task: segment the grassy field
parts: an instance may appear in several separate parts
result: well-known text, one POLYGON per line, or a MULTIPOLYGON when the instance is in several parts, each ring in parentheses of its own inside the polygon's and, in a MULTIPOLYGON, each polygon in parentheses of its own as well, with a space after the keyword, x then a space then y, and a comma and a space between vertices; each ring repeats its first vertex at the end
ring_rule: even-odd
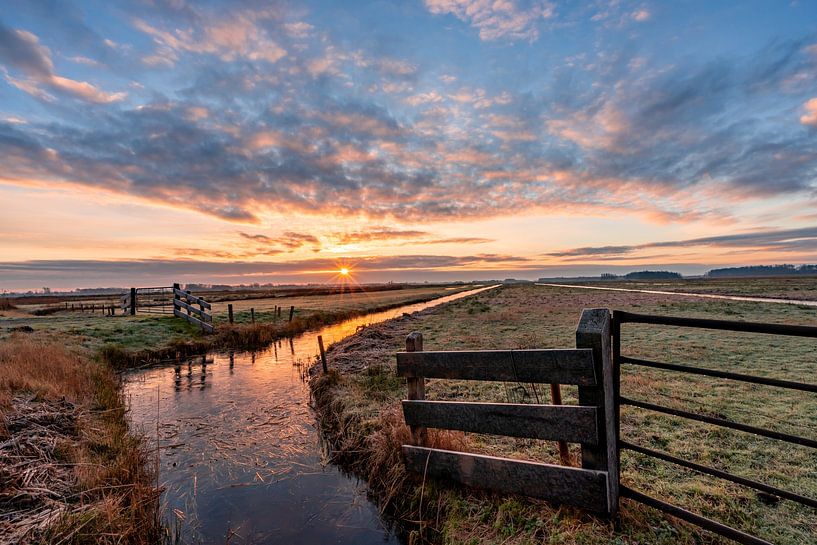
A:
POLYGON ((234 310, 234 318, 237 323, 250 323, 250 308, 254 308, 257 321, 287 321, 290 306, 294 306, 296 316, 319 312, 362 313, 373 309, 414 302, 419 302, 469 289, 474 286, 460 286, 454 287, 434 286, 432 287, 414 287, 401 290, 396 290, 328 295, 308 295, 227 301, 213 303, 214 324, 227 322, 227 305, 232 303, 234 310), (273 315, 275 306, 283 308, 280 319, 273 315))
MULTIPOLYGON (((330 363, 335 372, 312 382, 324 424, 338 446, 336 456, 367 477, 375 490, 389 502, 399 519, 412 522, 412 539, 421 542, 488 544, 557 543, 593 544, 610 543, 668 544, 727 543, 721 539, 625 499, 618 525, 566 508, 557 508, 538 501, 418 482, 403 473, 398 444, 407 440, 398 401, 405 396, 405 383, 394 375, 394 352, 403 348, 405 335, 414 330, 423 332, 426 350, 445 349, 549 348, 574 346, 575 328, 582 308, 602 307, 657 314, 817 325, 815 308, 793 305, 700 300, 689 297, 529 286, 505 287, 371 328, 330 348, 330 363)), ((623 408, 622 439, 817 498, 817 456, 809 449, 634 408, 623 408)), ((777 544, 796 545, 817 542, 817 518, 812 510, 793 503, 759 496, 752 490, 625 451, 622 457, 622 481, 631 487, 756 534, 777 544)), ((622 395, 809 437, 817 437, 817 397, 812 394, 640 368, 622 369, 622 395)), ((629 324, 624 326, 622 353, 639 357, 814 383, 816 341, 812 340, 629 324)), ((511 402, 549 402, 547 389, 522 384, 432 380, 427 383, 427 398, 511 402)), ((440 431, 431 436, 436 444, 502 456, 556 462, 558 455, 555 443, 440 431)), ((575 389, 563 387, 565 403, 576 403, 575 389)), ((744 288, 749 292, 774 290, 765 280, 762 286, 744 288)), ((574 463, 578 463, 578 446, 571 446, 574 463)))
POLYGON ((16 331, 29 330, 62 339, 71 344, 76 344, 95 353, 105 355, 117 363, 137 363, 157 357, 162 358, 224 346, 237 348, 262 345, 268 340, 297 333, 309 328, 330 323, 358 314, 431 299, 456 292, 467 287, 434 286, 385 291, 256 299, 233 300, 235 326, 230 327, 227 321, 227 302, 213 303, 213 321, 217 330, 215 335, 203 335, 199 329, 183 320, 169 315, 138 314, 134 316, 105 316, 100 313, 59 312, 45 316, 33 316, 25 305, 0 311, 0 340, 7 338, 16 331), (255 308, 256 325, 250 325, 250 308, 255 308), (289 322, 289 306, 296 306, 293 322, 289 322), (280 317, 274 316, 274 306, 284 307, 280 317))
POLYGON ((723 295, 777 298, 817 301, 817 277, 797 276, 790 277, 742 278, 697 278, 673 280, 651 281, 625 281, 583 282, 583 284, 596 286, 646 290, 652 290, 723 295))

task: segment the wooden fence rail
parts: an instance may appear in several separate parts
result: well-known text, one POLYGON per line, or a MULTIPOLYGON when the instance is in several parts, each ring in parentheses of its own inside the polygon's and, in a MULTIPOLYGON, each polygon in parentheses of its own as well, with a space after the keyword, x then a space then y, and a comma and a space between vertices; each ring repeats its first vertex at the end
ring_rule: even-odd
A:
POLYGON ((451 479, 466 485, 512 493, 518 493, 612 515, 618 510, 618 458, 611 421, 614 413, 611 356, 609 341, 610 315, 606 309, 584 310, 577 331, 577 348, 566 350, 525 350, 422 352, 422 334, 412 333, 406 340, 406 352, 397 353, 397 374, 407 378, 409 399, 403 401, 404 418, 412 431, 413 445, 402 445, 405 462, 409 469, 434 477, 451 479), (433 428, 580 443, 582 447, 582 468, 569 467, 429 448, 424 446, 427 428, 433 428), (436 378, 534 383, 559 383, 579 385, 579 406, 527 404, 425 401, 425 378, 436 378))

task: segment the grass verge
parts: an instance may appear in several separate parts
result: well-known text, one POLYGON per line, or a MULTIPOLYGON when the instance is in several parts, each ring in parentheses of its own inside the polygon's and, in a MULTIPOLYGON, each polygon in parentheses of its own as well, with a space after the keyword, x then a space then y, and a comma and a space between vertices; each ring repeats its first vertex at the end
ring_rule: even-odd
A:
POLYGON ((63 344, 26 334, 16 334, 0 343, 0 412, 3 418, 0 439, 0 543, 121 544, 144 544, 161 542, 163 535, 158 508, 159 495, 149 463, 150 457, 141 439, 129 433, 117 376, 108 366, 92 361, 85 351, 68 349, 63 344))

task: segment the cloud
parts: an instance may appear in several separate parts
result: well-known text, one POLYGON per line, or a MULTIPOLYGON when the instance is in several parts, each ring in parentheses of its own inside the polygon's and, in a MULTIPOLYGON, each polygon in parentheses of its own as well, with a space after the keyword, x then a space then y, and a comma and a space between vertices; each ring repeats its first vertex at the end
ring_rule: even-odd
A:
POLYGON ((336 242, 343 245, 374 241, 402 239, 411 239, 429 236, 427 231, 399 229, 384 227, 372 227, 365 230, 348 232, 340 232, 331 234, 330 238, 336 242))
POLYGON ((242 238, 267 246, 279 246, 291 251, 302 247, 309 244, 319 246, 320 242, 318 238, 310 234, 287 231, 279 235, 273 237, 261 234, 250 234, 243 232, 238 232, 242 238))
POLYGON ((495 242, 495 239, 476 237, 452 237, 450 238, 443 238, 420 241, 415 243, 422 244, 479 244, 495 242))
POLYGON ((551 18, 555 13, 555 6, 549 2, 537 0, 522 3, 512 0, 425 0, 426 7, 432 14, 450 14, 478 29, 480 38, 486 41, 491 41, 500 39, 534 41, 540 36, 538 26, 541 20, 551 18))
POLYGON ((356 244, 375 241, 385 241, 393 243, 403 240, 399 245, 422 245, 445 244, 477 244, 493 242, 493 239, 477 237, 462 237, 440 238, 434 237, 432 233, 420 230, 402 229, 379 226, 375 226, 365 230, 349 232, 339 232, 328 235, 330 239, 337 244, 344 245, 356 244))
POLYGON ((801 124, 808 126, 817 127, 817 98, 812 98, 806 102, 803 106, 805 113, 800 118, 801 124))
POLYGON ((55 73, 50 50, 41 44, 37 36, 28 31, 6 27, 0 20, 0 61, 23 72, 28 77, 18 78, 4 72, 5 80, 19 89, 40 99, 49 101, 53 99, 42 87, 44 86, 55 92, 72 96, 87 102, 102 104, 121 101, 126 98, 127 92, 108 93, 87 82, 75 80, 61 76, 55 73))
POLYGON ((651 14, 649 10, 642 8, 632 13, 632 19, 638 22, 643 22, 647 21, 651 18, 651 14))
POLYGON ((704 247, 725 249, 730 248, 748 248, 756 250, 791 252, 813 251, 817 250, 817 227, 807 227, 803 228, 780 230, 759 230, 743 233, 698 238, 675 241, 663 241, 634 245, 587 247, 574 248, 545 254, 550 257, 569 258, 575 257, 590 258, 630 255, 647 249, 664 248, 687 248, 704 247))
MULTIPOLYGON (((790 115, 808 99, 781 86, 794 74, 811 74, 816 59, 802 40, 780 41, 740 57, 721 58, 711 62, 680 58, 674 65, 658 64, 647 52, 639 51, 639 63, 623 48, 587 53, 570 68, 517 86, 525 75, 503 65, 501 78, 475 78, 463 64, 456 84, 433 88, 451 66, 430 67, 414 58, 372 53, 364 41, 347 50, 322 29, 286 26, 302 18, 283 11, 238 9, 226 13, 194 5, 154 5, 139 12, 135 24, 151 39, 134 56, 135 68, 149 75, 137 93, 141 105, 91 114, 54 100, 48 120, 33 117, 27 124, 0 122, 0 178, 8 183, 90 188, 128 195, 154 204, 189 209, 235 223, 256 224, 268 214, 308 214, 401 223, 487 217, 519 212, 636 215, 658 223, 729 219, 738 205, 759 198, 812 194, 817 188, 817 142, 790 115), (172 77, 136 62, 148 53, 177 64, 172 77), (257 50, 268 41, 287 53, 269 61, 257 50), (323 67, 310 74, 312 62, 323 67), (292 37, 303 30, 308 38, 292 37)), ((98 102, 118 97, 55 75, 50 53, 35 37, 5 32, 1 56, 13 72, 4 74, 8 82, 46 100, 61 92, 98 102), (39 83, 47 73, 53 84, 39 83)), ((433 4, 477 17, 481 10, 527 11, 535 4, 475 3, 433 4)), ((618 15, 633 13, 633 5, 617 10, 618 15)), ((494 76, 498 68, 486 65, 487 75, 494 76)))
POLYGON ((415 106, 423 104, 436 103, 441 102, 444 98, 437 91, 433 90, 425 93, 419 93, 406 98, 405 102, 411 106, 415 106))
MULTIPOLYGON (((228 62, 238 59, 275 63, 287 55, 287 51, 279 45, 258 22, 276 18, 277 14, 273 11, 258 11, 238 11, 230 15, 224 14, 212 17, 199 16, 197 27, 166 31, 137 17, 133 22, 134 27, 152 38, 158 48, 154 53, 145 57, 144 61, 149 65, 164 64, 171 66, 177 61, 179 52, 215 55, 228 62)), ((301 34, 308 33, 309 25, 302 23, 285 27, 289 33, 301 34)))

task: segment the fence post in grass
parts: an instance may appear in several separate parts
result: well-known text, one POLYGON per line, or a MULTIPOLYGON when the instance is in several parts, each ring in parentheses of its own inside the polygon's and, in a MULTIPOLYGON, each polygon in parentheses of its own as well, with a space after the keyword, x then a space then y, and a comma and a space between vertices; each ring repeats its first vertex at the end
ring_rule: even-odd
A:
POLYGON ((294 312, 294 305, 290 307, 289 320, 287 321, 291 322, 293 318, 294 312))
POLYGON ((326 356, 322 336, 318 335, 317 337, 321 360, 323 373, 326 374, 328 373, 328 368, 326 356))
POLYGON ((254 324, 255 322, 255 315, 254 308, 250 308, 251 319, 251 323, 254 324))
POLYGON ((180 289, 180 283, 173 283, 173 311, 174 316, 177 308, 181 308, 180 302, 181 298, 178 292, 180 289))
MULTIPOLYGON (((407 378, 408 400, 425 400, 425 377, 414 377, 412 378, 407 378)), ((423 337, 421 332, 412 332, 406 338, 406 352, 423 352, 423 337)), ((425 443, 426 435, 426 427, 412 426, 410 428, 412 437, 412 441, 415 446, 421 446, 425 443)))
POLYGON ((232 304, 228 304, 228 320, 230 324, 234 324, 233 306, 232 304))
POLYGON ((598 443, 594 445, 582 443, 582 468, 607 472, 608 486, 608 512, 612 517, 617 513, 619 497, 618 450, 615 426, 611 334, 611 317, 608 309, 584 309, 576 331, 576 348, 591 348, 593 355, 593 362, 597 384, 593 386, 578 386, 579 405, 597 406, 597 426, 600 431, 598 443))
POLYGON ((135 315, 137 306, 137 292, 135 286, 130 289, 130 315, 135 315))
MULTIPOLYGON (((560 440, 558 443, 559 454, 562 465, 571 465, 570 460, 568 444, 566 441, 560 440)), ((560 384, 554 383, 550 383, 551 403, 554 405, 562 405, 562 401, 560 384)))

